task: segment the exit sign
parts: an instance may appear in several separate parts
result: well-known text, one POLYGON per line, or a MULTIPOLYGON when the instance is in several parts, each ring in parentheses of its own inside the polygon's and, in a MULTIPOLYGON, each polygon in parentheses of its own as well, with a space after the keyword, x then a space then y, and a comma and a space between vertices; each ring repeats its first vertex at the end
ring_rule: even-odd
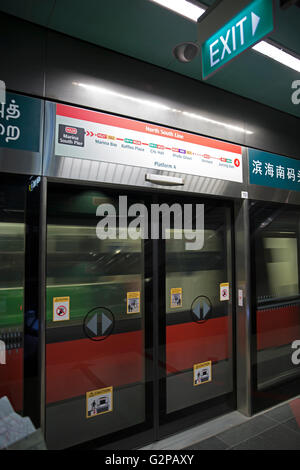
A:
POLYGON ((207 40, 202 45, 202 78, 206 79, 227 63, 252 46, 274 30, 274 9, 273 0, 256 0, 251 3, 227 23, 207 40))

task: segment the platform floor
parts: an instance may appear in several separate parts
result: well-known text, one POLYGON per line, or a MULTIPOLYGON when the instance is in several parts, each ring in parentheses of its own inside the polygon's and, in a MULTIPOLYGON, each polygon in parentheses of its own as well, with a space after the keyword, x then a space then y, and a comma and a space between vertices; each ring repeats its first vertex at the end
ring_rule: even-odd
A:
POLYGON ((225 415, 196 427, 190 429, 149 445, 143 448, 149 450, 259 450, 300 450, 300 396, 289 401, 248 418, 236 411, 225 415))

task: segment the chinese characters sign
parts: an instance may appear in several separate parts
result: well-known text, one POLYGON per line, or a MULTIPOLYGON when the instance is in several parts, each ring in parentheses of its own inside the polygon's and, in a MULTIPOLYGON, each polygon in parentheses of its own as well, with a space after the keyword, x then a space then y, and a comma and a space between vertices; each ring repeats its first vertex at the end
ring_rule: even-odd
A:
POLYGON ((295 159, 285 157, 270 153, 257 150, 249 149, 249 164, 250 184, 254 184, 290 190, 300 191, 300 161, 295 159))
POLYGON ((6 103, 0 103, 0 147, 11 148, 35 152, 39 152, 40 140, 40 128, 41 102, 37 99, 10 93, 6 93, 6 103))

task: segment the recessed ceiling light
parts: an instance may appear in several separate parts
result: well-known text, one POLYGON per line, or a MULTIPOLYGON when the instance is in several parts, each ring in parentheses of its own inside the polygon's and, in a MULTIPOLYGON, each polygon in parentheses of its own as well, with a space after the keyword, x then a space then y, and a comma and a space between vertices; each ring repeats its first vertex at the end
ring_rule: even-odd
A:
POLYGON ((261 41, 253 47, 254 50, 261 53, 278 62, 296 71, 300 72, 300 59, 288 53, 279 47, 272 44, 266 41, 261 41))
POLYGON ((205 12, 205 9, 194 4, 186 0, 151 0, 154 2, 179 14, 193 21, 197 22, 198 18, 205 12))

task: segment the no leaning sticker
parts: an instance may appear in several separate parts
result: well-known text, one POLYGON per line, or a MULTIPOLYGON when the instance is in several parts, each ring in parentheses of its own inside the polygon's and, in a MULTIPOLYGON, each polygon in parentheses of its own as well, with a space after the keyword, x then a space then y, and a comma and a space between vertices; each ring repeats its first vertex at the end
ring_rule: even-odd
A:
POLYGON ((177 308, 182 307, 182 288, 172 288, 170 291, 170 308, 177 308))
POLYGON ((53 300, 53 322, 64 321, 66 321, 70 319, 70 297, 54 297, 53 300))

